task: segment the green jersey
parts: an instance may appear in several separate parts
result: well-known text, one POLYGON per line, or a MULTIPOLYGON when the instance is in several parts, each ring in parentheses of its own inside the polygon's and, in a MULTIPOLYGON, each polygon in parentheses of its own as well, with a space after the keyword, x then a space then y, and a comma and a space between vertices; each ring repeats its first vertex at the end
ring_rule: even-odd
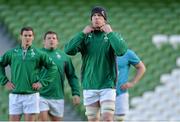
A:
POLYGON ((80 52, 82 56, 82 66, 81 70, 82 74, 82 78, 83 88, 86 89, 97 89, 114 88, 117 74, 116 67, 116 63, 115 59, 117 54, 119 56, 125 54, 126 50, 127 52, 127 47, 124 40, 123 40, 121 36, 114 32, 109 32, 111 33, 107 34, 104 32, 98 31, 94 31, 88 34, 84 34, 83 32, 78 33, 69 43, 65 45, 65 52, 70 55, 74 55, 78 52, 80 52))
POLYGON ((5 67, 8 65, 10 65, 11 69, 11 81, 15 86, 15 87, 12 91, 12 93, 17 94, 29 94, 34 93, 39 91, 33 89, 32 86, 33 83, 39 82, 41 83, 43 87, 48 85, 53 79, 52 75, 53 76, 54 76, 57 70, 57 68, 53 61, 49 57, 48 55, 37 49, 32 46, 27 49, 28 50, 23 50, 21 46, 17 46, 19 47, 10 50, 5 53, 0 59, 0 84, 3 85, 4 85, 9 81, 5 73, 5 67), (39 77, 39 73, 43 65, 48 71, 45 77, 39 77))
MULTIPOLYGON (((48 99, 63 99, 64 97, 64 88, 65 74, 71 88, 72 94, 72 95, 76 95, 80 96, 80 91, 79 84, 76 74, 75 76, 75 72, 71 59, 65 53, 58 49, 52 50, 43 48, 42 50, 48 54, 52 59, 54 61, 58 68, 58 72, 54 75, 55 79, 46 87, 45 87, 40 91, 40 95, 48 99)), ((42 75, 46 74, 47 70, 45 69, 43 69, 41 73, 41 75, 42 75)))

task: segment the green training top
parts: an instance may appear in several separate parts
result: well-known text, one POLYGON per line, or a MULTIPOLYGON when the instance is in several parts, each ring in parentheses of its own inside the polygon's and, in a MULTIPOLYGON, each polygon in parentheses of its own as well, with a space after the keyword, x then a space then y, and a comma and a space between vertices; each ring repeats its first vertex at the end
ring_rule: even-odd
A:
POLYGON ((3 85, 4 85, 9 81, 5 73, 5 67, 8 65, 10 65, 11 69, 11 81, 15 86, 15 87, 12 91, 12 93, 17 94, 29 94, 38 92, 38 91, 33 89, 32 86, 33 83, 39 82, 41 83, 43 87, 48 85, 50 83, 49 82, 53 81, 53 77, 57 71, 57 67, 56 66, 52 60, 48 55, 37 49, 32 46, 27 49, 28 50, 23 50, 21 46, 19 46, 6 52, 0 59, 0 84, 3 85), (39 77, 39 73, 41 69, 44 66, 48 71, 45 77, 39 77))
MULTIPOLYGON (((49 84, 49 85, 45 87, 40 91, 40 95, 48 99, 63 99, 64 97, 64 87, 65 75, 66 75, 68 82, 71 88, 72 94, 72 95, 76 95, 80 96, 80 89, 78 80, 76 74, 75 76, 75 71, 71 60, 64 52, 58 49, 52 50, 43 48, 42 50, 48 54, 52 59, 54 61, 58 68, 58 72, 53 76, 55 77, 54 81, 49 84)), ((45 69, 43 69, 41 73, 41 75, 42 75, 46 74, 47 70, 45 69)))
POLYGON ((74 55, 78 52, 80 52, 82 56, 82 66, 81 70, 82 76, 81 76, 83 84, 83 88, 86 89, 93 89, 95 90, 109 88, 114 88, 117 74, 116 73, 116 63, 115 59, 117 54, 119 56, 124 54, 127 50, 127 46, 126 46, 125 42, 120 35, 114 32, 109 32, 111 33, 107 34, 104 32, 98 31, 94 31, 88 34, 84 34, 83 32, 78 33, 69 43, 65 45, 65 52, 70 55, 74 55))

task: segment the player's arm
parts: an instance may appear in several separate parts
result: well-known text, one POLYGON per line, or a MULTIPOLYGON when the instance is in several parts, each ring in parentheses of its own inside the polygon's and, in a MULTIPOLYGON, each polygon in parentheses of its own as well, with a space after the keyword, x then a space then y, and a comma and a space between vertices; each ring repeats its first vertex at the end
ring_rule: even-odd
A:
POLYGON ((127 89, 132 87, 137 83, 138 83, 143 76, 146 70, 144 63, 141 61, 137 64, 133 66, 136 68, 136 74, 133 79, 129 82, 127 82, 127 83, 122 85, 121 88, 122 89, 127 89))
POLYGON ((8 79, 5 72, 5 68, 1 63, 0 66, 0 83, 1 85, 5 85, 8 81, 8 79))
POLYGON ((65 73, 68 80, 68 82, 71 88, 73 99, 73 104, 75 105, 80 103, 80 84, 79 84, 77 76, 76 76, 74 67, 70 58, 69 57, 65 65, 65 73))
POLYGON ((47 72, 41 77, 40 78, 39 82, 33 84, 32 87, 37 90, 41 88, 41 87, 45 87, 46 86, 55 79, 54 78, 54 77, 58 71, 56 70, 58 70, 57 67, 50 57, 46 54, 44 53, 41 54, 40 64, 43 65, 40 67, 43 67, 47 69, 47 72))
POLYGON ((5 67, 10 64, 11 64, 11 51, 9 51, 7 52, 1 57, 0 58, 0 84, 4 86, 5 85, 8 90, 10 90, 14 89, 15 86, 14 85, 11 81, 10 82, 6 75, 5 71, 5 67))
POLYGON ((113 32, 113 31, 110 25, 108 24, 107 24, 101 27, 101 29, 102 31, 106 32, 107 36, 112 48, 113 48, 114 51, 116 55, 121 56, 125 54, 127 50, 127 46, 123 38, 117 33, 113 32))
POLYGON ((133 67, 137 68, 136 69, 136 74, 134 78, 132 79, 132 83, 135 84, 141 79, 144 74, 146 70, 144 63, 141 61, 133 67))
POLYGON ((84 48, 82 47, 81 46, 81 45, 83 41, 86 37, 86 35, 92 31, 94 29, 92 27, 88 25, 88 26, 85 27, 82 32, 79 33, 74 36, 69 42, 69 43, 66 44, 64 50, 66 54, 70 55, 74 55, 79 52, 80 52, 81 48, 84 48))

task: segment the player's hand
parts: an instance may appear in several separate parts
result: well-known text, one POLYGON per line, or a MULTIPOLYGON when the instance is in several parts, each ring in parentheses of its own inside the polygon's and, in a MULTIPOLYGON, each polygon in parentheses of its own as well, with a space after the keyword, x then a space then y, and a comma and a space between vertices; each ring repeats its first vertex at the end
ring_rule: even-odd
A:
POLYGON ((87 26, 83 29, 83 33, 86 34, 90 33, 95 30, 93 28, 93 27, 89 25, 87 26))
POLYGON ((130 82, 126 82, 128 83, 123 84, 121 87, 122 90, 125 90, 133 87, 134 85, 134 83, 130 82))
POLYGON ((14 84, 10 81, 8 81, 5 85, 5 87, 9 90, 13 90, 15 88, 14 84))
POLYGON ((74 95, 73 98, 73 103, 74 105, 78 105, 80 102, 80 97, 76 95, 74 95))
POLYGON ((32 88, 35 90, 39 90, 42 86, 43 85, 39 82, 34 83, 32 84, 32 88))
POLYGON ((112 32, 112 29, 110 25, 108 24, 103 25, 100 29, 102 31, 103 31, 108 34, 108 33, 112 32))

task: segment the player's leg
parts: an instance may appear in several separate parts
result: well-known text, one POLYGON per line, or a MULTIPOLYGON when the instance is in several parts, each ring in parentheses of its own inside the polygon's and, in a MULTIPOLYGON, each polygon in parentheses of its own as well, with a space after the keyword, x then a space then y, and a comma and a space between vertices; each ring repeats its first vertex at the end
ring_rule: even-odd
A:
POLYGON ((50 107, 49 114, 51 121, 62 121, 63 120, 64 110, 64 100, 63 99, 59 99, 57 100, 48 100, 49 105, 50 107))
POLYGON ((40 97, 40 106, 39 104, 40 109, 39 120, 42 121, 49 121, 49 113, 48 113, 50 108, 49 107, 48 100, 42 97, 40 97))
POLYGON ((121 94, 116 97, 115 110, 115 116, 114 117, 115 121, 120 122, 124 122, 125 118, 125 116, 129 110, 129 97, 128 93, 125 93, 121 94))
POLYGON ((33 93, 35 94, 23 95, 24 96, 23 105, 24 119, 26 121, 34 121, 38 120, 38 116, 40 112, 39 108, 39 104, 40 100, 39 93, 33 93))
POLYGON ((120 114, 122 115, 115 115, 114 120, 115 118, 115 122, 124 122, 125 118, 125 114, 120 114))
POLYGON ((102 120, 105 121, 113 121, 115 106, 115 105, 114 101, 106 100, 102 102, 101 103, 101 108, 102 120))
POLYGON ((37 118, 41 121, 48 121, 49 120, 49 116, 48 111, 40 111, 39 118, 37 118))
POLYGON ((34 113, 32 114, 24 114, 24 120, 27 121, 37 121, 38 119, 38 114, 34 113))
POLYGON ((83 90, 84 105, 86 109, 86 112, 85 113, 88 119, 88 121, 92 121, 94 122, 99 121, 100 117, 100 111, 99 113, 100 109, 99 98, 100 98, 98 92, 98 90, 83 90))
POLYGON ((21 119, 21 115, 9 115, 9 121, 20 121, 21 119))
POLYGON ((63 117, 61 117, 55 116, 51 114, 49 114, 51 121, 62 121, 63 119, 63 117))
POLYGON ((101 92, 100 97, 101 97, 100 99, 101 103, 100 101, 101 106, 101 110, 102 120, 105 121, 113 121, 115 108, 115 100, 116 94, 115 89, 102 89, 101 92))
POLYGON ((20 95, 16 94, 9 94, 9 121, 20 121, 21 120, 21 116, 23 112, 23 108, 21 100, 20 96, 19 98, 20 95))
POLYGON ((96 103, 93 103, 84 107, 86 107, 86 115, 88 119, 89 122, 95 122, 100 120, 100 106, 99 102, 94 102, 96 103))

